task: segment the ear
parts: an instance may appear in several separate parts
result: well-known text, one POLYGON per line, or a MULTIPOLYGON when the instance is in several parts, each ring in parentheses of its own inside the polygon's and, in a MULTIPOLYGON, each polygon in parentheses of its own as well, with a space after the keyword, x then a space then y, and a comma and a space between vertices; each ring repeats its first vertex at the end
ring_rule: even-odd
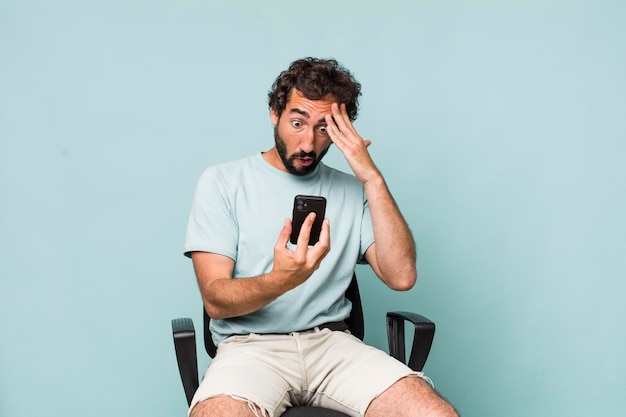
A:
POLYGON ((274 109, 270 109, 270 117, 272 125, 276 126, 278 124, 279 118, 278 114, 277 113, 274 109))

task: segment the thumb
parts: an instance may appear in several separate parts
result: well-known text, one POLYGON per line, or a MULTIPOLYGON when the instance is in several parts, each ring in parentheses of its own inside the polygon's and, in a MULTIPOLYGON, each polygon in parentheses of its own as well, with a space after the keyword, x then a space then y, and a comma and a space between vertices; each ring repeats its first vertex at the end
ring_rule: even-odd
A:
POLYGON ((284 223, 283 228, 282 228, 277 242, 277 246, 284 247, 286 247, 288 241, 289 241, 292 230, 292 226, 291 219, 287 218, 284 223))

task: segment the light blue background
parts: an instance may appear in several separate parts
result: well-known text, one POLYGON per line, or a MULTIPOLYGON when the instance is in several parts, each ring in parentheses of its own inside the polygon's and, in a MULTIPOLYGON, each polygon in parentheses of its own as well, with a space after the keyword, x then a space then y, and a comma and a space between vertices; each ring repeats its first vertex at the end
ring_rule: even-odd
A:
MULTIPOLYGON (((626 302, 626 81, 626 3, 619 0, 542 1, 538 0, 358 1, 80 1, 2 0, 0 4, 0 416, 183 416, 187 409, 176 368, 169 327, 172 317, 190 316, 200 323, 200 302, 190 262, 181 255, 187 217, 196 180, 206 166, 268 149, 273 143, 265 96, 277 73, 301 56, 336 57, 354 72, 363 85, 362 111, 356 127, 374 142, 370 148, 419 243, 419 284, 407 294, 385 290, 366 268, 359 271, 366 310, 367 341, 385 348, 384 311, 395 308, 421 312, 438 323, 437 335, 426 371, 465 417, 591 416, 622 415, 626 406, 626 302)), ((327 157, 330 164, 348 169, 335 149, 327 157)))

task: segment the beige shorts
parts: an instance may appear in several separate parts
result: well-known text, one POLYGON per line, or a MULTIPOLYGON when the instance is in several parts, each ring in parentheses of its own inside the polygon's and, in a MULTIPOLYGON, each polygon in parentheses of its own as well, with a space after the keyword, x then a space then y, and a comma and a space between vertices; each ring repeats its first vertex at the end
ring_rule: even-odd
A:
POLYGON ((199 402, 212 397, 227 396, 247 402, 257 416, 279 417, 288 407, 298 405, 310 405, 335 409, 352 416, 363 416, 370 402, 401 378, 410 375, 422 375, 378 349, 365 344, 349 333, 316 328, 311 330, 283 335, 262 335, 254 334, 230 337, 219 344, 216 356, 211 362, 193 399, 190 409, 199 402))

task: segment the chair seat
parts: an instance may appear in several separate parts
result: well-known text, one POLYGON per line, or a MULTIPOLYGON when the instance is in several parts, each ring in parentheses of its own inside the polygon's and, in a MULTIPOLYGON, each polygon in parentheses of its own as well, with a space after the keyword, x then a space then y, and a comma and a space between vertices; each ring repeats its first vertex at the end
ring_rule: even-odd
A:
POLYGON ((348 417, 347 415, 341 412, 325 408, 318 407, 304 406, 295 406, 297 407, 292 407, 283 413, 281 417, 348 417))

